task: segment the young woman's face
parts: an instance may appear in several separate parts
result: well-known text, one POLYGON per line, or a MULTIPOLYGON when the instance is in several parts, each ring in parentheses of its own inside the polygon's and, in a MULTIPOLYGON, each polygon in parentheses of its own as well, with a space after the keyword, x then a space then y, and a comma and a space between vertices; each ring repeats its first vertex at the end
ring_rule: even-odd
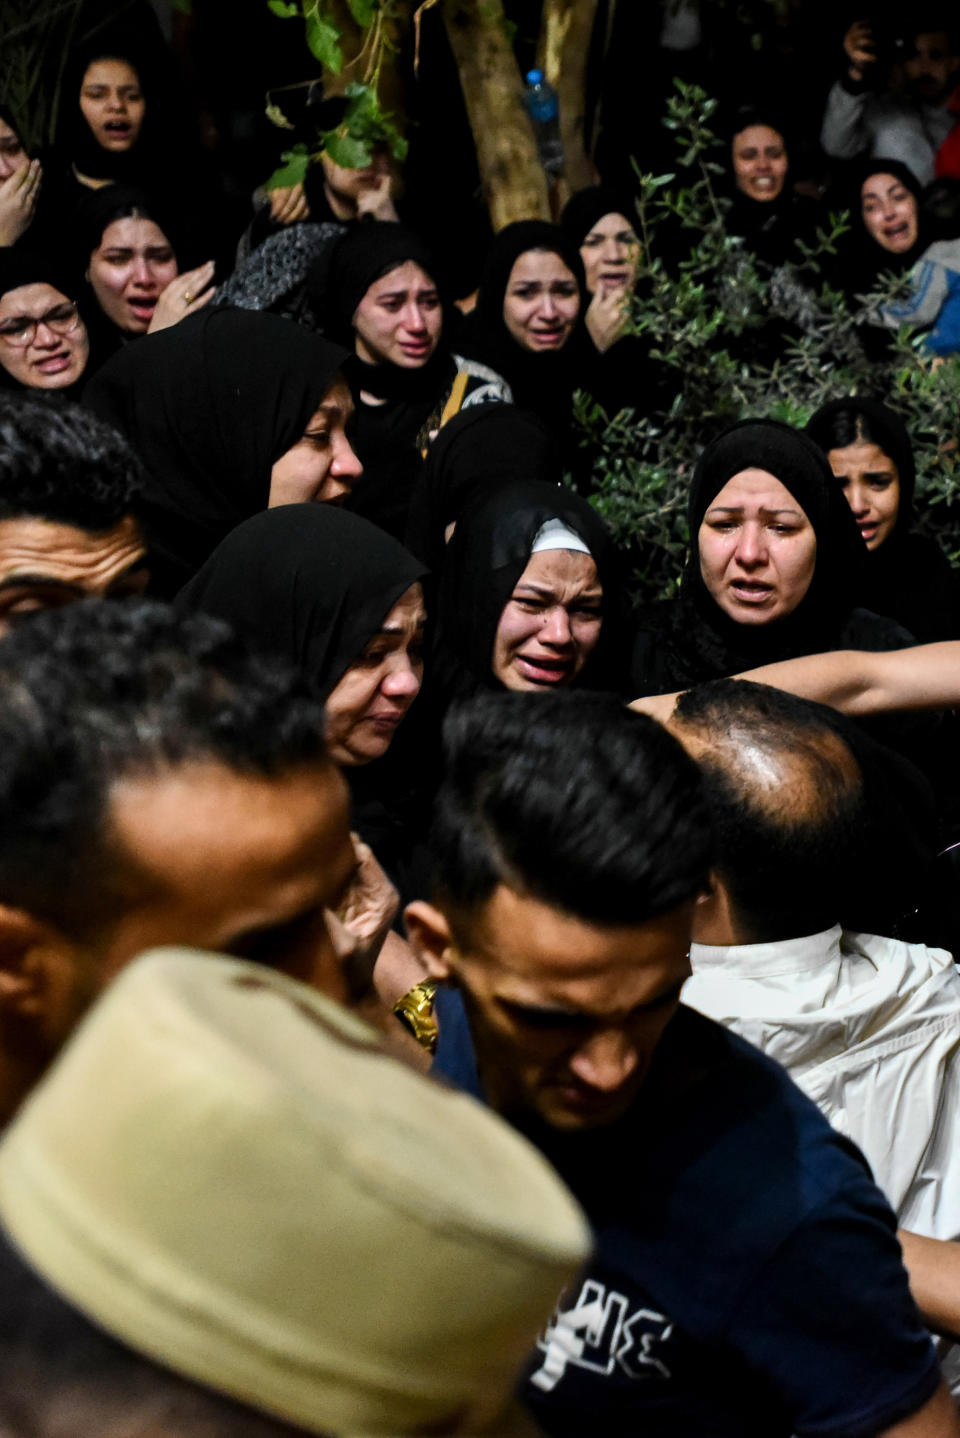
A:
POLYGON ((362 465, 349 442, 347 427, 353 417, 354 407, 348 386, 343 379, 337 379, 324 394, 301 439, 274 462, 272 466, 268 508, 292 503, 341 501, 349 494, 354 482, 362 473, 362 465))
POLYGON ((509 690, 542 691, 571 684, 578 677, 596 647, 601 632, 603 595, 595 562, 590 555, 567 550, 553 550, 532 554, 501 614, 493 644, 492 673, 509 690))
POLYGON ((753 125, 743 130, 734 137, 732 151, 735 178, 738 189, 754 201, 767 202, 776 199, 782 192, 788 168, 788 159, 782 135, 767 125, 753 125))
POLYGON ((442 307, 439 292, 433 279, 416 263, 409 260, 373 283, 365 293, 353 317, 356 353, 366 363, 379 364, 390 363, 403 368, 419 368, 426 364, 435 352, 442 330, 442 307))
POLYGON ((0 117, 0 182, 10 178, 15 173, 29 164, 29 159, 17 133, 0 117))
POLYGON ((843 491, 868 550, 875 551, 888 539, 896 524, 900 505, 900 487, 897 465, 875 442, 859 441, 830 451, 827 457, 834 475, 841 481, 843 491))
POLYGON ((546 353, 560 351, 572 334, 580 310, 580 295, 575 276, 556 252, 543 250, 530 250, 519 256, 512 268, 507 284, 503 306, 504 323, 511 336, 524 348, 535 353, 546 353))
POLYGON ((325 703, 325 736, 334 761, 343 766, 357 766, 381 757, 389 747, 398 726, 418 694, 423 676, 423 651, 426 614, 421 583, 414 583, 391 609, 360 655, 338 682, 325 703))
POLYGON ((113 323, 123 330, 135 334, 146 333, 161 294, 178 272, 177 260, 172 247, 159 226, 150 219, 129 217, 113 221, 104 231, 99 246, 91 255, 87 277, 102 310, 113 323))
POLYGON ((19 384, 42 389, 60 389, 76 383, 84 372, 89 356, 89 345, 87 333, 74 302, 49 283, 31 283, 8 291, 0 297, 0 364, 19 384))
POLYGON ((624 215, 615 212, 602 216, 584 238, 580 250, 585 270, 586 288, 590 294, 603 293, 631 288, 635 279, 640 253, 639 240, 630 222, 624 215))
POLYGON ((115 153, 123 153, 133 148, 139 138, 146 108, 137 73, 129 63, 120 59, 99 59, 88 66, 81 85, 80 108, 98 144, 105 150, 115 153))
POLYGON ((806 596, 815 571, 817 546, 816 535, 805 513, 788 489, 770 473, 759 469, 747 469, 729 479, 706 511, 698 536, 701 573, 706 588, 719 607, 736 622, 757 627, 780 620, 792 613, 806 596))
POLYGON ((890 253, 899 254, 907 252, 916 244, 918 237, 918 215, 916 198, 896 176, 884 173, 869 176, 862 186, 861 193, 862 215, 865 227, 878 244, 890 253))

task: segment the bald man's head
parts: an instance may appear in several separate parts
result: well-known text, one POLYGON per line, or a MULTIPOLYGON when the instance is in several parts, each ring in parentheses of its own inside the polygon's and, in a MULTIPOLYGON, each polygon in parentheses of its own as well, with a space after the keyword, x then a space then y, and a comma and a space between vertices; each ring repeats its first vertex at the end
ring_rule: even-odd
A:
POLYGON ((766 942, 818 932, 837 922, 843 909, 843 890, 851 875, 851 857, 865 826, 862 776, 856 759, 842 737, 835 716, 823 708, 767 686, 726 679, 700 686, 681 696, 670 728, 700 765, 715 831, 717 857, 714 871, 724 887, 733 913, 739 942, 766 942))

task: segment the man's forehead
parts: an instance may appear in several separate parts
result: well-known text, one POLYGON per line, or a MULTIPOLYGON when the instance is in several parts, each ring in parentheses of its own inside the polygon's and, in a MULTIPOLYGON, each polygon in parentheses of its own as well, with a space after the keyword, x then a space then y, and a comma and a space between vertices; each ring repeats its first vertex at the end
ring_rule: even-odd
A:
POLYGON ((0 582, 19 573, 40 573, 69 582, 88 577, 95 577, 114 568, 125 569, 146 553, 143 537, 134 516, 126 515, 116 525, 104 531, 89 532, 71 524, 29 516, 0 519, 0 582))

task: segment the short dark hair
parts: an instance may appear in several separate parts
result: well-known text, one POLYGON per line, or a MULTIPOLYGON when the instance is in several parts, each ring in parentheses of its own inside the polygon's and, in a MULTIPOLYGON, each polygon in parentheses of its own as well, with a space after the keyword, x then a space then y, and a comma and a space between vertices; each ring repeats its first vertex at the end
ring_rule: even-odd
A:
POLYGON ((752 942, 769 942, 821 931, 840 921, 844 888, 851 882, 850 858, 867 828, 862 778, 856 760, 827 714, 818 706, 772 687, 722 678, 686 691, 676 703, 676 720, 694 735, 716 842, 715 870, 723 881, 745 936, 752 942), (756 770, 743 760, 746 748, 782 768, 783 784, 772 789, 757 783, 756 770))
POLYGON ((500 883, 589 922, 611 925, 639 923, 682 904, 705 885, 710 857, 709 827, 696 768, 678 743, 654 721, 632 712, 613 696, 574 692, 562 694, 493 693, 480 696, 452 710, 444 729, 446 772, 437 801, 431 839, 435 899, 465 917, 486 902, 500 883))
POLYGON ((250 654, 224 623, 205 616, 178 618, 169 607, 142 601, 111 605, 87 600, 38 616, 0 640, 0 901, 48 919, 76 937, 96 933, 116 916, 132 875, 108 830, 110 786, 125 775, 164 770, 195 759, 213 759, 239 772, 271 776, 301 764, 326 762, 322 706, 299 676, 279 662, 250 654))
POLYGON ((42 398, 0 395, 0 519, 30 517, 72 525, 90 533, 101 533, 113 528, 131 511, 144 480, 142 466, 125 439, 106 423, 73 403, 57 407, 42 398))
POLYGON ((56 1293, 30 1268, 5 1234, 0 1229, 0 1433, 5 1438, 67 1438, 78 1433, 101 1434, 140 1431, 141 1422, 162 1427, 179 1438, 208 1438, 228 1432, 232 1438, 283 1438, 306 1431, 258 1411, 177 1374, 141 1356, 94 1325, 56 1293))

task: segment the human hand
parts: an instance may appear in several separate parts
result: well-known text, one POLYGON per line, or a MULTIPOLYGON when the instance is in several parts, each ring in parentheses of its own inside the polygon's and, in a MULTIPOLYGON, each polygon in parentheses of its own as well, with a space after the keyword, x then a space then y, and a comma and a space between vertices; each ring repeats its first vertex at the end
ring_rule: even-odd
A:
POLYGON ((308 219, 310 215, 310 208, 305 195, 304 184, 300 182, 292 186, 272 188, 268 192, 272 220, 277 224, 286 225, 308 219))
POLYGON ((0 182, 0 245, 7 246, 13 245, 24 233, 33 219, 42 179, 42 168, 39 160, 33 159, 0 182))
POLYGON ((399 896, 368 845, 353 833, 352 838, 357 864, 345 897, 335 915, 330 911, 326 914, 328 931, 346 976, 349 990, 357 998, 369 990, 375 963, 399 908, 399 896))
POLYGON ((629 315, 629 296, 626 287, 620 285, 607 288, 602 286, 595 292, 585 316, 587 329, 597 350, 604 353, 622 336, 626 328, 629 315))
POLYGON ((381 221, 396 222, 399 218, 393 201, 392 188, 393 177, 388 170, 379 176, 375 184, 361 190, 356 201, 358 219, 369 218, 381 221))
POLYGON ((161 293, 146 333, 152 333, 169 327, 208 304, 215 292, 212 285, 215 263, 211 260, 196 268, 175 277, 161 293))
POLYGON ((853 23, 844 36, 843 47, 849 62, 848 75, 853 82, 860 83, 865 79, 870 67, 876 64, 875 44, 870 21, 860 20, 853 23))

